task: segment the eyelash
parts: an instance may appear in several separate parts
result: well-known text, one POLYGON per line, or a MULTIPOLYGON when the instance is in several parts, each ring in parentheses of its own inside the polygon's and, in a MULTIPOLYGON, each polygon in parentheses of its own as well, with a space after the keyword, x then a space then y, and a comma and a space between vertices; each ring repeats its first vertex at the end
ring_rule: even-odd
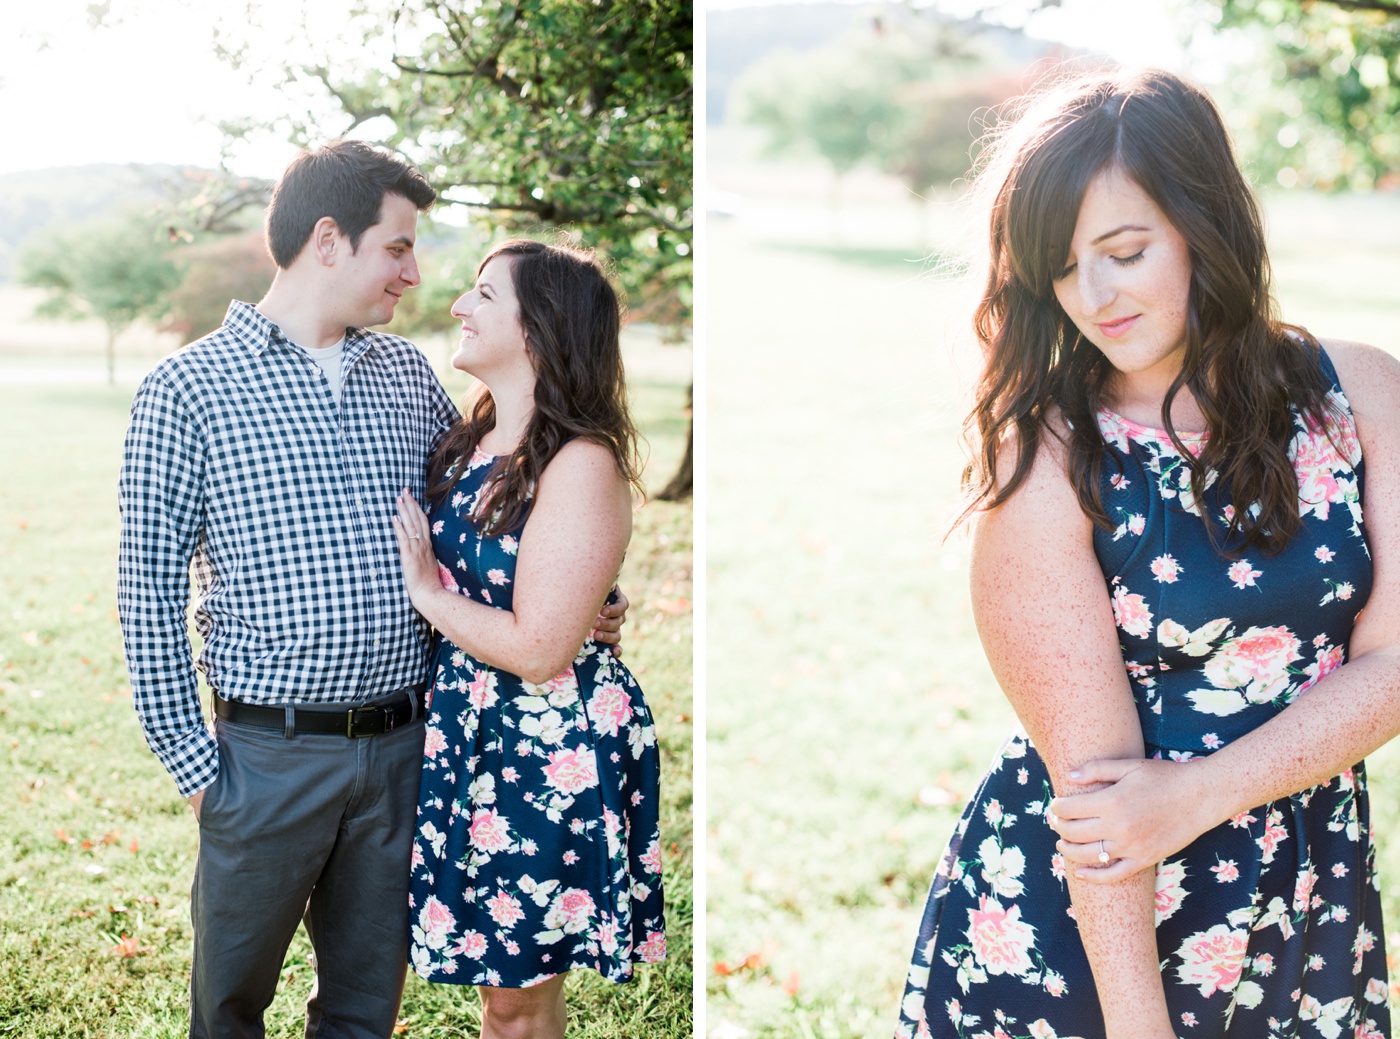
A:
MULTIPOLYGON (((1120 267, 1127 267, 1132 266, 1143 258, 1145 250, 1140 250, 1136 253, 1127 257, 1119 257, 1110 255, 1108 258, 1120 267)), ((1056 276, 1054 280, 1061 280, 1069 276, 1076 269, 1077 264, 1065 268, 1056 276)))

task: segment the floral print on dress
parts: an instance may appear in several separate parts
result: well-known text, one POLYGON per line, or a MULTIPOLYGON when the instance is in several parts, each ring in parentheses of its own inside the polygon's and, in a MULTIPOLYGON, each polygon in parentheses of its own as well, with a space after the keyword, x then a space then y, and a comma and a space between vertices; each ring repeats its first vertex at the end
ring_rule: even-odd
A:
MULTIPOLYGON (((666 955, 659 825, 658 754, 654 724, 636 680, 607 647, 588 640, 568 669, 541 685, 484 664, 438 636, 434 649, 410 895, 410 964, 421 977, 440 982, 526 988, 569 969, 592 968, 616 983, 630 979, 634 962, 658 962, 666 955)), ((433 508, 429 518, 444 587, 497 608, 511 610, 520 529, 492 539, 479 536, 470 522, 495 458, 477 450, 448 502, 433 508)))
MULTIPOLYGON (((1168 435, 1104 410, 1098 428, 1109 446, 1100 493, 1115 529, 1095 531, 1094 540, 1148 754, 1178 761, 1209 754, 1261 725, 1345 662, 1352 624, 1371 591, 1371 567, 1362 514, 1363 461, 1350 412, 1329 360, 1322 356, 1334 411, 1322 425, 1297 418, 1290 450, 1298 476, 1302 531, 1272 558, 1254 550, 1224 556, 1213 545, 1207 523, 1222 538, 1235 508, 1213 473, 1199 501, 1190 490, 1189 468, 1168 435)), ((1243 813, 1208 832, 1155 870, 1156 935, 1167 1002, 1179 1036, 1243 1039, 1331 1039, 1388 1035, 1387 976, 1364 765, 1359 764, 1326 783, 1243 813)), ((1079 938, 1055 834, 1045 819, 1052 791, 1045 765, 1023 731, 1008 738, 963 814, 935 873, 900 1008, 896 1039, 1101 1039, 1105 1032, 1093 978, 1079 938)), ((1187 449, 1200 446, 1202 434, 1180 436, 1187 449)))

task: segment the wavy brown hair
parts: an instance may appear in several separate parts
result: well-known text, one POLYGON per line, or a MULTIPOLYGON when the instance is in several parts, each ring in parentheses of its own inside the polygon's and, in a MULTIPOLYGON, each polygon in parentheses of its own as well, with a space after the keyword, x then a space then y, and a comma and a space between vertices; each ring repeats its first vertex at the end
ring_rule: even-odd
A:
POLYGON ((1065 266, 1083 194, 1095 176, 1111 168, 1126 174, 1153 200, 1188 244, 1191 266, 1184 361, 1163 402, 1161 423, 1190 469, 1192 493, 1201 501, 1211 470, 1234 501, 1259 505, 1234 510, 1220 544, 1234 554, 1252 546, 1277 553, 1300 528, 1297 476, 1288 454, 1296 412, 1325 424, 1329 383, 1319 366, 1319 343, 1304 330, 1279 321, 1271 296, 1264 234, 1256 200, 1235 162, 1224 122, 1207 95, 1170 73, 1151 71, 1099 73, 1056 86, 1017 103, 983 155, 980 188, 991 195, 988 285, 973 318, 985 363, 964 432, 975 449, 963 479, 968 513, 995 508, 1010 497, 1025 479, 1046 432, 1057 409, 1067 421, 1067 470, 1082 509, 1098 526, 1112 528, 1099 494, 1106 448, 1095 415, 1106 402, 1114 370, 1107 358, 1081 335, 1055 298, 1053 283, 1065 266), (1205 414, 1209 436, 1196 454, 1183 443, 1171 420, 1171 402, 1185 387, 1205 414), (1008 438, 1014 443, 1014 464, 1006 475, 1002 449, 1008 438))
MULTIPOLYGON (((638 435, 628 409, 619 337, 623 304, 592 251, 517 238, 498 245, 481 262, 477 274, 495 257, 509 256, 511 277, 535 377, 534 410, 520 444, 511 455, 497 459, 479 499, 490 506, 476 509, 472 520, 483 536, 498 536, 516 528, 525 518, 539 477, 564 444, 577 437, 602 445, 611 452, 620 475, 641 495, 638 435)), ((484 435, 496 426, 495 401, 482 386, 464 409, 465 419, 445 436, 428 464, 429 497, 438 504, 452 493, 467 466, 452 463, 469 459, 484 435)))

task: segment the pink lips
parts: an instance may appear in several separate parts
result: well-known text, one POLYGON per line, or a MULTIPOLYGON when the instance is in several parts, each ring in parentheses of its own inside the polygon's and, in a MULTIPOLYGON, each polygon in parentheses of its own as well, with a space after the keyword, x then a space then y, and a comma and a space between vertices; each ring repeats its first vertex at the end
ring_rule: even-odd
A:
POLYGON ((1098 323, 1097 326, 1103 334, 1110 338, 1119 338, 1135 325, 1142 315, 1138 314, 1110 322, 1098 323))

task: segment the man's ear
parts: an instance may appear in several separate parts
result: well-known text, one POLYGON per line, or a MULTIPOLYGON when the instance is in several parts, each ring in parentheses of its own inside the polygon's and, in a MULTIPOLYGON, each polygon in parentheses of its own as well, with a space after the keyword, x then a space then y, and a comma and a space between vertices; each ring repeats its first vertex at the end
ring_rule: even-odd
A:
POLYGON ((333 266, 338 252, 343 252, 345 248, 344 239, 335 220, 329 216, 324 216, 317 221, 313 228, 309 243, 319 264, 323 266, 333 266))

